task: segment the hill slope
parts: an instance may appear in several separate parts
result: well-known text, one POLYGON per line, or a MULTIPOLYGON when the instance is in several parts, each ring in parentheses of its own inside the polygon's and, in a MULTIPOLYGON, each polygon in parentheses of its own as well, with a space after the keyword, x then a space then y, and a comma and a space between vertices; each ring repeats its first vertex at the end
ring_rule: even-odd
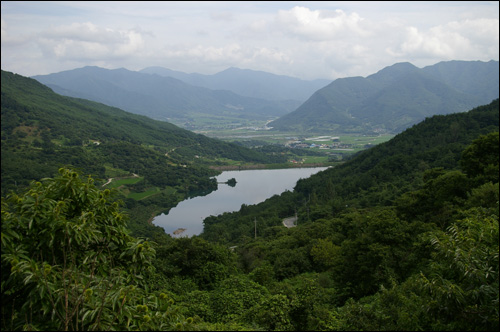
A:
POLYGON ((3 71, 1 72, 2 190, 37 179, 55 174, 60 166, 70 164, 103 179, 112 168, 145 176, 149 183, 163 185, 179 185, 194 175, 198 182, 208 181, 209 170, 203 165, 217 158, 263 162, 271 161, 269 157, 243 147, 208 138, 177 127, 169 123, 155 120, 91 101, 66 97, 56 94, 52 90, 33 79, 3 71))
POLYGON ((357 330, 361 331, 400 330, 480 330, 496 331, 498 327, 498 292, 499 140, 499 104, 497 100, 466 112, 431 117, 396 136, 392 140, 362 152, 350 161, 299 181, 293 193, 286 192, 255 206, 243 206, 239 212, 206 218, 202 237, 210 241, 229 242, 239 256, 241 265, 252 279, 272 289, 286 290, 307 303, 299 315, 289 315, 297 320, 295 330, 357 330), (283 226, 283 218, 298 214, 297 227, 287 228, 283 226))
POLYGON ((278 130, 321 131, 335 130, 337 132, 387 131, 397 133, 429 116, 464 111, 498 98, 499 74, 498 61, 480 62, 453 61, 440 63, 420 69, 409 63, 397 63, 365 78, 358 77, 339 79, 319 90, 296 110, 268 124, 278 130))
MULTIPOLYGON (((295 188, 295 198, 291 193, 287 193, 256 206, 243 209, 239 212, 205 220, 204 237, 212 240, 227 239, 236 244, 245 236, 251 236, 253 219, 264 220, 261 224, 261 232, 266 233, 266 227, 281 225, 281 218, 293 215, 297 211, 300 217, 299 222, 333 217, 349 209, 391 205, 396 198, 406 192, 421 187, 423 174, 433 168, 456 169, 465 147, 478 137, 499 130, 499 103, 498 99, 489 104, 473 109, 468 112, 433 116, 397 135, 392 139, 360 153, 351 160, 341 165, 318 173, 307 179, 299 180, 295 188), (225 230, 231 230, 231 235, 227 234, 225 230)), ((420 212, 425 213, 426 208, 420 212)))

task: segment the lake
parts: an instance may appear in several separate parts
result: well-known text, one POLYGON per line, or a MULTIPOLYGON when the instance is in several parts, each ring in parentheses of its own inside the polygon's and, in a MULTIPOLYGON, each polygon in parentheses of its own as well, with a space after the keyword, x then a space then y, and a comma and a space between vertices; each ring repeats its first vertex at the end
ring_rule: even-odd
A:
POLYGON ((182 201, 167 214, 161 214, 153 219, 153 224, 164 228, 166 233, 173 235, 175 230, 184 229, 178 236, 188 236, 199 235, 203 230, 203 220, 210 215, 216 216, 225 212, 239 211, 242 204, 253 205, 262 202, 276 194, 280 194, 287 190, 292 191, 299 179, 308 177, 327 168, 328 167, 317 167, 313 168, 296 168, 257 170, 225 171, 215 178, 219 182, 225 182, 232 178, 236 179, 236 186, 232 187, 226 184, 219 184, 218 189, 205 196, 196 197, 182 201))

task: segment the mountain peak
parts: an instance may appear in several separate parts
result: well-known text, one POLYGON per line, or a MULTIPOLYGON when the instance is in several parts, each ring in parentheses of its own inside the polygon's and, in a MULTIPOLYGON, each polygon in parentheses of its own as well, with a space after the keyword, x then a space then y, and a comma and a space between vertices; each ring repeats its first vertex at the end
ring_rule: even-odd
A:
POLYGON ((390 76, 398 75, 406 73, 415 72, 419 70, 419 68, 408 62, 399 62, 401 63, 396 63, 390 66, 388 66, 382 69, 376 73, 369 76, 368 77, 368 78, 376 75, 378 76, 383 75, 392 75, 390 76))
POLYGON ((336 80, 313 95, 296 110, 269 124, 276 129, 322 131, 361 130, 384 130, 396 133, 432 115, 461 112, 480 105, 485 104, 498 97, 498 64, 492 63, 459 61, 452 63, 445 63, 424 69, 420 69, 408 62, 395 63, 365 78, 345 78, 336 80))

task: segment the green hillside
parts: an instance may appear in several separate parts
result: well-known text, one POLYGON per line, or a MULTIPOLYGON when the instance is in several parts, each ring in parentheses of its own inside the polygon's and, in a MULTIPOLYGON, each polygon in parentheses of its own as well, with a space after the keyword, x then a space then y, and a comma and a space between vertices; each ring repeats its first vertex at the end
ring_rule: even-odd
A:
POLYGON ((223 160, 264 163, 271 162, 283 162, 279 157, 270 157, 234 144, 226 143, 187 131, 168 123, 129 113, 122 110, 86 100, 60 96, 45 86, 32 79, 2 71, 1 81, 2 184, 2 193, 21 185, 27 185, 29 181, 55 175, 61 165, 70 165, 101 179, 106 179, 113 176, 135 173, 144 178, 145 186, 172 186, 187 187, 188 191, 214 188, 208 181, 208 176, 214 173, 205 166, 209 164, 221 164, 223 160))
POLYGON ((388 142, 361 153, 348 162, 299 181, 293 193, 287 192, 254 206, 243 206, 239 212, 206 218, 204 231, 200 236, 206 240, 235 246, 242 268, 258 282, 306 301, 299 309, 301 319, 293 315, 296 330, 496 330, 498 326, 498 257, 499 103, 498 99, 468 112, 429 118, 398 135, 388 142), (286 229, 282 224, 284 218, 290 217, 298 213, 297 227, 286 229), (254 240, 254 222, 258 225, 257 236, 254 240))
POLYGON ((436 65, 424 67, 423 70, 432 76, 437 78, 457 90, 478 96, 483 100, 493 99, 498 96, 499 84, 498 75, 491 75, 499 72, 499 62, 492 60, 483 65, 480 61, 448 61, 437 63, 436 65))
POLYGON ((497 131, 499 126, 498 99, 488 105, 479 107, 468 112, 435 116, 426 120, 399 134, 389 141, 362 152, 343 164, 298 181, 293 195, 285 193, 282 202, 278 197, 273 198, 274 202, 264 202, 262 206, 249 207, 238 214, 226 214, 222 217, 206 219, 203 237, 218 241, 222 239, 234 244, 246 236, 252 236, 254 215, 267 221, 260 226, 265 233, 265 227, 281 225, 281 218, 293 215, 297 211, 302 222, 323 218, 332 218, 346 210, 384 206, 392 206, 397 198, 406 192, 421 188, 426 172, 439 168, 446 170, 458 169, 462 151, 475 139, 482 135, 497 131))
POLYGON ((492 100, 498 98, 498 61, 483 62, 477 61, 449 61, 420 69, 409 63, 397 63, 365 78, 355 77, 338 79, 315 93, 295 111, 285 115, 269 124, 276 130, 291 130, 317 132, 351 132, 364 133, 373 131, 398 133, 430 116, 465 111, 477 106, 488 103, 492 100))

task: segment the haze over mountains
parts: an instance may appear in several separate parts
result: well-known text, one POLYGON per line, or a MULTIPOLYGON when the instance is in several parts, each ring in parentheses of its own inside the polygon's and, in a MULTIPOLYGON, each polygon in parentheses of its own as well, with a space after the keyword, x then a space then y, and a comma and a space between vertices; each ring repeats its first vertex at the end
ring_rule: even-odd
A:
POLYGON ((211 75, 206 75, 195 73, 189 74, 160 67, 148 67, 139 72, 146 73, 176 78, 186 83, 215 90, 228 90, 243 96, 272 100, 297 100, 302 102, 306 100, 315 92, 321 88, 329 84, 332 80, 320 79, 308 81, 281 75, 275 75, 270 73, 245 69, 241 69, 232 67, 218 73, 211 75))
POLYGON ((223 117, 237 123, 239 119, 265 121, 274 120, 269 126, 281 131, 308 132, 322 133, 327 132, 383 132, 398 133, 432 115, 460 112, 488 103, 499 97, 499 61, 449 61, 422 68, 418 68, 410 63, 397 63, 366 77, 353 77, 337 79, 329 84, 326 80, 305 81, 295 78, 256 71, 232 68, 213 75, 189 74, 158 67, 149 67, 138 72, 122 69, 109 70, 97 67, 86 67, 52 74, 32 77, 60 94, 93 100, 156 119, 169 121, 179 124, 203 117, 213 121, 223 117))
MULTIPOLYGON (((173 119, 189 121, 192 116, 226 116, 239 118, 267 120, 275 118, 290 112, 299 107, 303 100, 297 99, 265 99, 239 95, 232 91, 218 89, 217 86, 231 84, 229 79, 223 80, 219 78, 217 84, 213 85, 208 84, 208 78, 204 79, 203 85, 213 86, 214 89, 188 84, 176 78, 131 71, 122 68, 113 70, 96 67, 86 67, 48 75, 34 76, 33 78, 50 87, 56 92, 63 95, 88 99, 117 107, 130 112, 147 116, 160 120, 169 120, 173 119)), ((314 83, 313 88, 307 88, 311 95, 319 84, 314 83)), ((231 81, 249 82, 240 76, 231 81)), ((303 93, 302 98, 308 97, 303 93)), ((302 83, 307 81, 297 80, 302 83)), ((275 95, 271 90, 270 95, 275 95)))
POLYGON ((420 69, 409 63, 397 63, 367 77, 354 77, 338 79, 315 93, 295 111, 268 124, 276 129, 319 132, 333 130, 343 132, 387 131, 397 133, 429 116, 466 111, 474 107, 491 102, 499 96, 499 61, 484 62, 478 61, 450 61, 440 63, 420 69))

